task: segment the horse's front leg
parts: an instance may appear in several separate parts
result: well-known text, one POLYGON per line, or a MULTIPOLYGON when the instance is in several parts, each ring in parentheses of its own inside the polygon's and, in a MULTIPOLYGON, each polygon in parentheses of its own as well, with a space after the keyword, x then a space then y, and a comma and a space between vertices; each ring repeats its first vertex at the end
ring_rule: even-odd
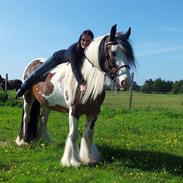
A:
POLYGON ((80 152, 80 158, 82 163, 87 164, 92 164, 99 163, 101 161, 101 157, 100 153, 94 143, 93 144, 94 125, 96 121, 97 117, 89 117, 86 119, 88 119, 85 130, 84 131, 81 141, 80 152))
POLYGON ((69 114, 69 133, 66 142, 63 156, 61 160, 61 164, 64 166, 74 166, 76 167, 80 165, 80 161, 78 147, 77 143, 78 131, 78 121, 80 120, 72 116, 72 110, 70 107, 69 114))

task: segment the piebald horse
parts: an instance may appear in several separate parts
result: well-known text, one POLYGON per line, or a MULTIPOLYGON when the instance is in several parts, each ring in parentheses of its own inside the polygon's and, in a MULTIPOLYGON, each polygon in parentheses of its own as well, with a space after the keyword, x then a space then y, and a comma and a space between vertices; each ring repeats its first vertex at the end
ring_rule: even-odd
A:
MULTIPOLYGON (((52 110, 69 113, 69 133, 66 140, 64 152, 61 162, 61 166, 79 166, 81 163, 86 164, 93 164, 102 161, 100 153, 93 141, 94 130, 94 126, 100 111, 101 104, 103 103, 105 96, 105 77, 108 76, 115 80, 115 84, 118 89, 128 88, 131 84, 130 69, 131 66, 135 66, 135 60, 132 48, 129 41, 129 38, 131 31, 130 27, 126 33, 116 32, 116 24, 111 29, 110 34, 109 34, 95 38, 85 50, 85 56, 81 70, 84 78, 87 82, 87 89, 84 95, 80 93, 78 84, 72 72, 70 63, 66 63, 59 65, 51 71, 40 78, 33 84, 31 89, 24 94, 23 99, 24 104, 23 109, 21 128, 20 132, 16 140, 16 144, 20 146, 24 144, 33 142, 37 140, 50 140, 46 127, 48 118, 49 111, 52 110), (78 123, 81 115, 86 115, 87 122, 81 139, 80 150, 77 144, 78 130, 78 123)), ((28 65, 24 72, 23 79, 27 78, 32 71, 41 65, 43 61, 41 59, 37 59, 28 65)))

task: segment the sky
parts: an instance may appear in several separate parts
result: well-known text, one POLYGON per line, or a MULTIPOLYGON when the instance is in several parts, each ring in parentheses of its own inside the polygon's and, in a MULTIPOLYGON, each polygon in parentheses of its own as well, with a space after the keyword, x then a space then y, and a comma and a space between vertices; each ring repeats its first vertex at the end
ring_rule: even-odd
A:
POLYGON ((117 31, 125 32, 130 26, 132 30, 130 37, 136 60, 137 66, 136 70, 132 70, 134 73, 134 79, 139 85, 143 85, 146 80, 150 79, 154 80, 160 78, 166 81, 174 81, 183 79, 183 0, 154 0, 150 1, 144 0, 94 0, 90 1, 84 0, 21 0, 0 0, 0 74, 4 77, 7 72, 10 79, 21 79, 25 67, 34 59, 39 57, 44 58, 48 58, 56 51, 67 48, 73 43, 77 41, 82 31, 86 29, 91 29, 96 37, 109 33, 112 25, 117 24, 117 31))

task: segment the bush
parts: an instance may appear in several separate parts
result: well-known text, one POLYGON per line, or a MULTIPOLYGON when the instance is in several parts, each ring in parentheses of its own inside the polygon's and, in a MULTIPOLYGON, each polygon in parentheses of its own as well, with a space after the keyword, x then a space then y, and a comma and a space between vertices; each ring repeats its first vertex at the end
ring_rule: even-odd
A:
POLYGON ((8 99, 8 95, 7 92, 1 91, 0 92, 0 103, 1 105, 6 103, 8 99))
POLYGON ((15 99, 10 99, 4 104, 7 106, 16 107, 20 107, 20 109, 23 105, 22 101, 15 99))
POLYGON ((11 93, 3 91, 4 90, 0 90, 0 105, 2 106, 4 105, 14 107, 18 107, 22 108, 23 104, 23 101, 22 100, 13 98, 13 95, 11 93))

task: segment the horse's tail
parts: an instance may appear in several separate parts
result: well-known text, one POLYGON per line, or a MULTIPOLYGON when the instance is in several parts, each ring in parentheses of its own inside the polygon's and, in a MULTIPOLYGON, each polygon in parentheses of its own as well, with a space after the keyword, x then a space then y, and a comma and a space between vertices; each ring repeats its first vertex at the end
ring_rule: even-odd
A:
POLYGON ((27 132, 28 136, 28 140, 30 141, 34 140, 38 138, 38 123, 40 112, 40 103, 36 100, 35 100, 32 106, 30 114, 30 120, 28 124, 28 132, 27 130, 28 134, 27 132))
POLYGON ((24 108, 22 114, 21 130, 19 136, 20 139, 24 139, 26 142, 30 142, 35 141, 38 137, 38 123, 40 112, 40 103, 36 100, 35 100, 31 107, 30 115, 30 119, 27 123, 27 129, 25 133, 23 133, 25 123, 24 125, 24 108))

